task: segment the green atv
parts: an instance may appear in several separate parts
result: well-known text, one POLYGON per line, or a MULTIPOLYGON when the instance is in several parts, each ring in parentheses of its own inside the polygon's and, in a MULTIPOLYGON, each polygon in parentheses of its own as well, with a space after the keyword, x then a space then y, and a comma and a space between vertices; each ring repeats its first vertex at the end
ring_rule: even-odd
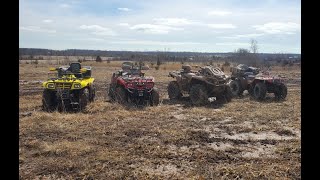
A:
POLYGON ((44 111, 51 112, 57 109, 60 111, 76 110, 79 111, 84 110, 88 102, 94 101, 95 96, 95 92, 94 79, 91 75, 91 67, 87 66, 81 67, 81 63, 70 63, 70 66, 64 66, 57 68, 50 68, 50 72, 48 74, 48 80, 42 83, 44 88, 42 100, 42 106, 44 111))

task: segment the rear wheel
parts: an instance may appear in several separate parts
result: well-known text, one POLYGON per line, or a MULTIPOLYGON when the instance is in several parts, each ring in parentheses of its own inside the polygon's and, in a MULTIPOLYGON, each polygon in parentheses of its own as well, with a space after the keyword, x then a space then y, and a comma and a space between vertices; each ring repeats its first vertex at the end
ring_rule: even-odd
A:
POLYGON ((275 98, 278 100, 284 100, 286 98, 287 94, 287 87, 282 83, 276 87, 274 94, 275 94, 275 98))
POLYGON ((87 105, 89 101, 89 93, 90 95, 89 90, 88 88, 83 88, 85 89, 80 90, 79 99, 79 104, 81 112, 83 110, 84 110, 87 105))
POLYGON ((55 92, 53 91, 51 91, 47 89, 46 88, 43 92, 42 101, 42 107, 44 111, 51 112, 55 110, 57 105, 55 101, 55 92))
POLYGON ((159 93, 157 89, 153 89, 151 96, 151 98, 150 102, 151 100, 150 105, 153 106, 157 106, 159 103, 159 93))
POLYGON ((168 86, 167 88, 169 99, 170 97, 170 100, 176 99, 180 99, 182 95, 182 94, 179 87, 178 83, 175 81, 171 81, 168 86))
POLYGON ((127 102, 127 96, 126 91, 123 87, 119 86, 120 87, 116 87, 114 94, 115 94, 115 99, 118 103, 123 104, 126 102, 127 102))
POLYGON ((243 89, 241 85, 241 82, 238 80, 233 80, 231 81, 229 87, 230 85, 230 89, 231 91, 233 96, 238 96, 242 95, 244 90, 243 89))
POLYGON ((208 99, 207 91, 204 85, 198 84, 193 85, 190 89, 190 99, 192 103, 192 104, 197 106, 199 105, 203 105, 207 103, 208 99))
POLYGON ((260 82, 259 82, 254 86, 253 90, 253 94, 255 99, 258 100, 263 100, 265 98, 267 90, 267 88, 265 84, 266 83, 260 82))

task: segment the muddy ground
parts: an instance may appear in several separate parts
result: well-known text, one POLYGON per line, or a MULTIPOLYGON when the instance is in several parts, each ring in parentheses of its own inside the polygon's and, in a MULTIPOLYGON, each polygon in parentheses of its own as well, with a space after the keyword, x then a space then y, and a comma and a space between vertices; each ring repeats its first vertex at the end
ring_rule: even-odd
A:
POLYGON ((258 102, 250 98, 246 92, 242 98, 235 98, 229 103, 214 103, 201 107, 194 107, 189 104, 187 96, 180 101, 169 101, 166 90, 168 82, 173 78, 166 77, 171 67, 181 66, 165 65, 159 70, 151 69, 145 73, 155 77, 160 93, 161 102, 159 106, 142 108, 126 107, 108 102, 106 93, 112 72, 118 69, 115 65, 104 63, 87 63, 93 66, 93 75, 96 79, 97 91, 97 100, 88 106, 84 113, 49 113, 41 111, 41 83, 47 79, 47 72, 50 65, 42 64, 37 65, 25 64, 20 64, 19 73, 19 173, 20 179, 301 179, 301 72, 299 68, 276 69, 272 72, 280 74, 287 77, 288 95, 285 101, 279 102, 274 100, 273 94, 268 94, 266 101, 258 102))

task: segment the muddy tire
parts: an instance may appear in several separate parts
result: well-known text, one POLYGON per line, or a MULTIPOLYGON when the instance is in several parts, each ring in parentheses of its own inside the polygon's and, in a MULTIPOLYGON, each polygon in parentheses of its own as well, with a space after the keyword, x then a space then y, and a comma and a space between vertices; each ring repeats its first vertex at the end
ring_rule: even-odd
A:
POLYGON ((117 86, 114 93, 116 102, 120 103, 118 104, 123 104, 127 102, 127 96, 126 91, 123 87, 119 86, 118 88, 117 86))
POLYGON ((274 93, 276 100, 284 100, 286 98, 287 94, 287 87, 282 83, 278 86, 277 86, 274 93))
POLYGON ((152 106, 158 106, 160 100, 159 95, 159 94, 158 90, 154 88, 151 95, 150 104, 152 106))
POLYGON ((229 86, 227 86, 225 90, 225 94, 224 95, 226 102, 231 102, 233 95, 232 90, 231 92, 231 87, 229 86))
POLYGON ((79 110, 82 111, 84 110, 87 105, 89 101, 89 97, 90 93, 88 88, 83 88, 85 89, 80 90, 79 97, 79 110))
POLYGON ((242 95, 244 90, 241 85, 241 82, 238 80, 232 80, 229 85, 230 86, 230 90, 231 90, 233 96, 235 97, 240 96, 242 95))
POLYGON ((90 88, 90 93, 89 102, 94 102, 95 98, 96 89, 94 85, 93 84, 90 88))
POLYGON ((108 95, 111 101, 114 102, 115 100, 115 88, 110 84, 109 86, 108 95))
POLYGON ((253 89, 253 95, 256 100, 262 100, 266 97, 267 89, 266 85, 262 82, 258 82, 257 85, 256 83, 253 89))
POLYGON ((251 86, 253 85, 249 85, 248 90, 249 95, 252 96, 253 96, 253 90, 255 88, 251 86))
POLYGON ((178 84, 176 81, 171 81, 168 86, 167 88, 169 99, 170 97, 170 100, 176 99, 180 99, 182 95, 178 84))
POLYGON ((55 92, 53 92, 49 90, 45 89, 43 92, 42 99, 42 108, 44 111, 51 112, 55 110, 57 106, 56 102, 55 101, 55 92))
POLYGON ((200 84, 197 84, 193 85, 190 89, 190 99, 193 105, 197 106, 199 105, 203 105, 207 103, 208 101, 208 96, 207 91, 205 86, 200 84))

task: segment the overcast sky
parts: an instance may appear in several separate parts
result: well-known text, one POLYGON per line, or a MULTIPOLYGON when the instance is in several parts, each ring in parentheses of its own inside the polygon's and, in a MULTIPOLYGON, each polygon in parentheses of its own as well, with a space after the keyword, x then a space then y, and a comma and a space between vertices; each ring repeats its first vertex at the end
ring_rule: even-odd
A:
POLYGON ((43 0, 19 0, 19 48, 42 48, 59 50, 68 49, 122 50, 145 51, 185 51, 208 52, 231 52, 239 48, 250 48, 250 40, 255 39, 258 43, 258 52, 265 53, 301 53, 301 2, 297 0, 201 0, 194 1, 184 0, 161 0, 155 1, 149 0, 43 0))

